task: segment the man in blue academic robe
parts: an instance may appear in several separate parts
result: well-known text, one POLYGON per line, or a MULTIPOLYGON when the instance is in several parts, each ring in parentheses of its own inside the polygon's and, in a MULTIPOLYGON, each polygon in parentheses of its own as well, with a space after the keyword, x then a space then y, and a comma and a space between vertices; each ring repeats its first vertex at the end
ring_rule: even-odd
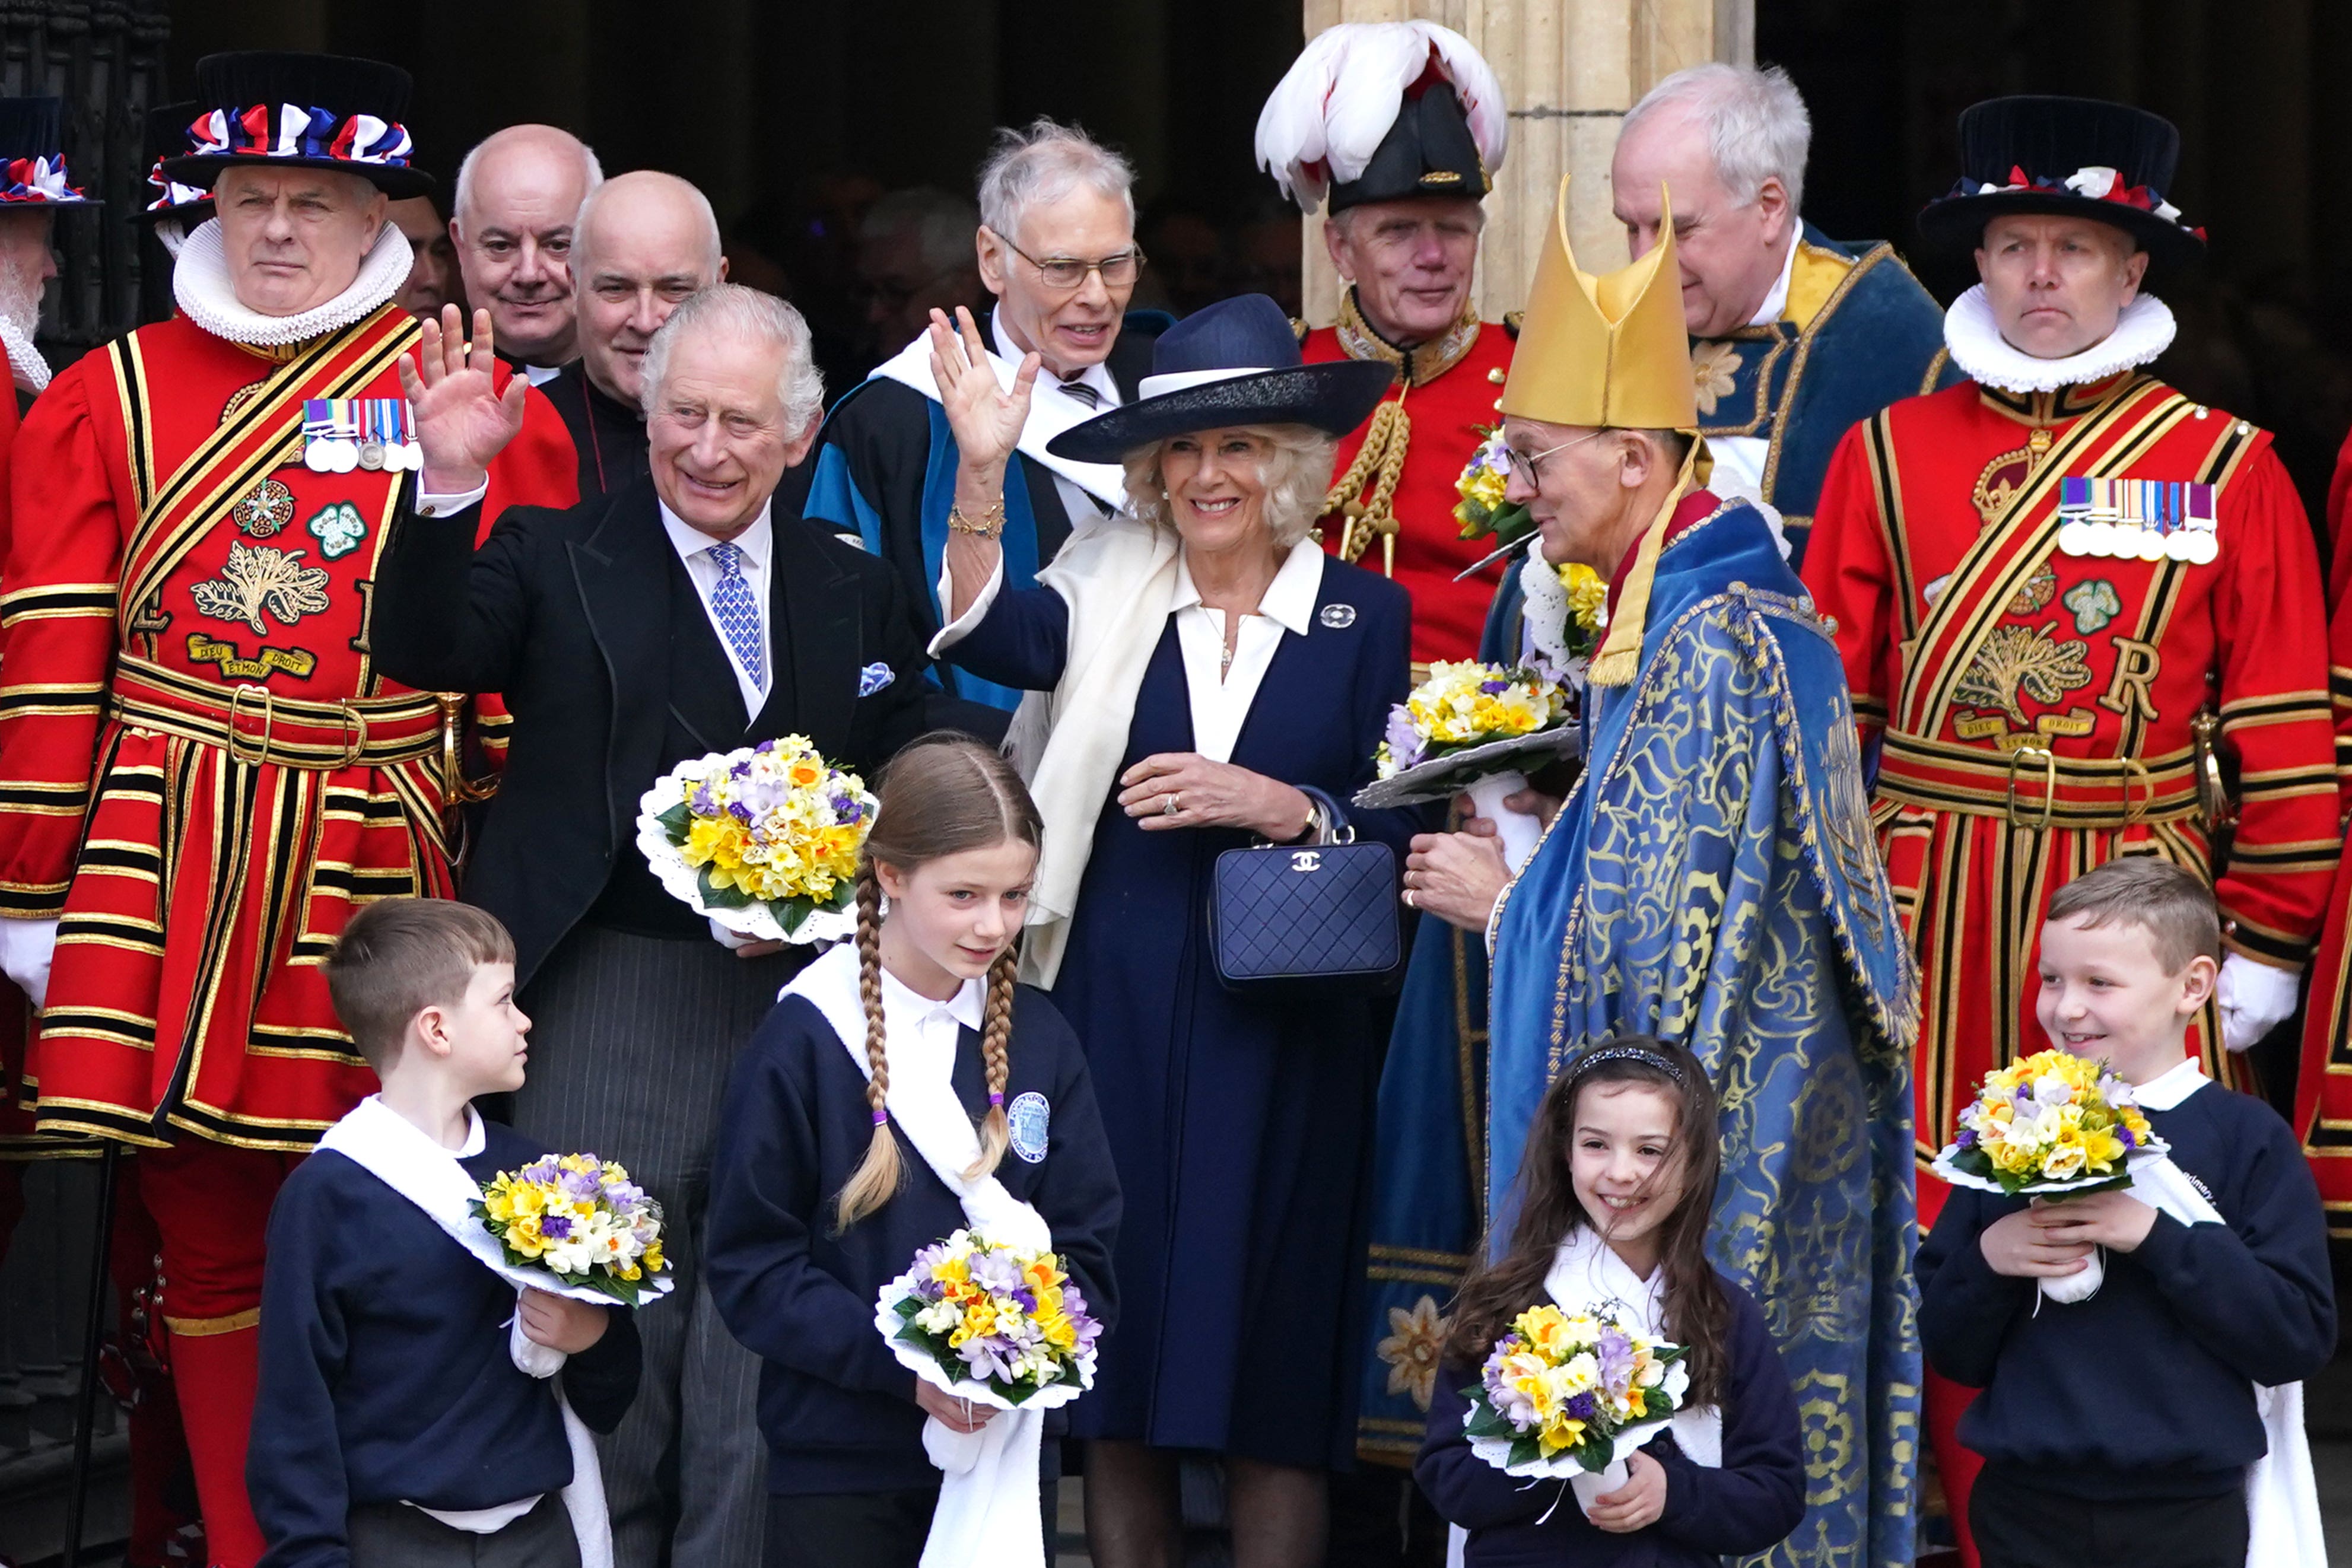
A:
MULTIPOLYGON (((998 302, 980 321, 988 351, 1006 383, 1027 354, 1041 359, 1037 392, 1005 487, 1002 519, 961 519, 975 526, 1001 526, 1008 589, 1027 588, 1081 522, 1118 509, 1125 476, 1117 465, 1073 463, 1045 450, 1052 438, 1101 409, 1132 402, 1151 361, 1151 343, 1170 319, 1158 312, 1125 311, 1144 258, 1133 237, 1132 169, 1124 158, 1074 130, 1042 120, 1024 131, 1004 131, 980 176, 982 223, 975 238, 981 278, 998 302)), ((925 640, 941 628, 936 591, 951 517, 960 455, 930 373, 929 336, 919 336, 835 404, 805 465, 802 516, 851 536, 898 568, 925 640)), ((967 706, 952 712, 958 724, 999 737, 1022 694, 935 663, 932 677, 967 706)))
POLYGON ((1509 880, 1493 840, 1455 834, 1417 839, 1404 881, 1410 903, 1486 936, 1493 960, 1486 1196, 1498 1228, 1507 1225, 1520 1161, 1528 1123, 1559 1064, 1597 1039, 1651 1033, 1686 1044, 1715 1075, 1724 1167, 1710 1241, 1715 1262, 1759 1300, 1798 1396, 1811 1466, 1806 1518, 1767 1563, 1896 1566, 1912 1561, 1919 1361, 1914 1318, 1909 1053, 1917 982, 1873 841, 1851 708, 1835 648, 1757 507, 1706 490, 1668 219, 1659 246, 1624 272, 1595 279, 1576 270, 1561 218, 1548 237, 1502 408, 1514 472, 1510 497, 1529 506, 1547 560, 1588 564, 1611 582, 1608 631, 1594 656, 1584 706, 1587 769, 1522 873, 1509 880))

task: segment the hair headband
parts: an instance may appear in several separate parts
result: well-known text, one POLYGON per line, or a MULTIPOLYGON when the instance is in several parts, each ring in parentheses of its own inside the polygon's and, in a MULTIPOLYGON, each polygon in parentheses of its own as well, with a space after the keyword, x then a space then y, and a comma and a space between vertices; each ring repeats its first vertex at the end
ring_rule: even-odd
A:
POLYGON ((1568 1076, 1573 1080, 1593 1066, 1612 1061, 1630 1061, 1656 1070, 1666 1075, 1679 1086, 1687 1089, 1688 1083, 1684 1071, 1667 1056, 1646 1046, 1625 1043, 1601 1046, 1590 1050, 1576 1059, 1568 1070, 1568 1076))

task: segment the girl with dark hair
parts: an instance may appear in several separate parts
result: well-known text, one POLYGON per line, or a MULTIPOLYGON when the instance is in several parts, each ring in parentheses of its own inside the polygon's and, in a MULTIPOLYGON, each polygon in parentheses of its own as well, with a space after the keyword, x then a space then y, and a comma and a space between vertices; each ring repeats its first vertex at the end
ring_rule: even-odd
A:
MULTIPOLYGON (((759 1419, 770 1449, 767 1564, 915 1568, 942 1493, 935 1452, 969 1466, 972 1437, 994 1422, 1039 1420, 1034 1412, 1002 1413, 945 1395, 902 1366, 876 1326, 876 1297, 926 1247, 969 1225, 1015 1246, 1018 1233, 1045 1234, 1095 1317, 1108 1322, 1115 1307, 1109 1265, 1120 1197, 1083 1054, 1070 1028, 1042 994, 1014 982, 1015 948, 1043 831, 1020 778, 995 752, 965 736, 938 735, 914 742, 887 768, 857 876, 857 935, 812 962, 788 987, 737 1065, 714 1160, 706 1269, 713 1299, 733 1334, 763 1358, 759 1419)), ((1041 1523, 1014 1521, 1015 1534, 1053 1540, 1061 1412, 1047 1412, 1038 1463, 1040 1493, 1018 1484, 983 1500, 984 1510, 1036 1508, 1041 1523)), ((1006 1522, 965 1517, 956 1526, 1001 1539, 1006 1522)))
POLYGON ((1630 1035, 1599 1042, 1568 1063, 1541 1102, 1518 1175, 1509 1249, 1471 1273, 1454 1304, 1446 1352, 1414 1476, 1440 1514, 1468 1532, 1464 1562, 1486 1568, 1513 1564, 1713 1565, 1721 1557, 1761 1552, 1788 1537, 1804 1513, 1805 1477, 1796 1403, 1759 1305, 1709 1262, 1706 1240, 1719 1168, 1716 1097, 1705 1069, 1683 1045, 1630 1035), (1465 1387, 1519 1312, 1548 1299, 1569 1312, 1615 1300, 1661 1339, 1685 1347, 1690 1380, 1682 1412, 1629 1460, 1629 1479, 1580 1509, 1565 1482, 1512 1478, 1475 1454, 1465 1433, 1465 1387))

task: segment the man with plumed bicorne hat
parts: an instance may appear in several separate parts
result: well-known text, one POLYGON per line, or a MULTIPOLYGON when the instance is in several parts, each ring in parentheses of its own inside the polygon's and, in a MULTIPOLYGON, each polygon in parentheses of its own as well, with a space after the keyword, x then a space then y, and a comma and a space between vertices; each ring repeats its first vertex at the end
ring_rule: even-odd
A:
MULTIPOLYGON (((407 242, 383 220, 386 199, 430 188, 410 160, 407 74, 374 61, 257 51, 204 59, 187 147, 160 161, 163 180, 210 193, 219 212, 192 233, 173 268, 177 316, 115 340, 59 374, 27 417, 10 466, 10 512, 43 521, 8 538, 0 594, 0 968, 46 1008, 28 1072, 40 1131, 99 1135, 142 1148, 142 1196, 159 1225, 170 1343, 212 1563, 250 1568, 263 1549, 245 1489, 266 1218, 279 1181, 320 1133, 375 1086, 336 1021, 319 965, 358 901, 452 892, 445 748, 456 706, 383 678, 368 649, 374 566, 414 445, 395 368, 418 329, 391 301, 410 264, 407 242)), ((566 504, 573 496, 569 443, 541 401, 492 481, 509 499, 566 504)))
POLYGON ((1472 291, 1486 196, 1508 148, 1506 98, 1487 62, 1462 35, 1429 21, 1338 24, 1315 37, 1266 100, 1256 126, 1256 160, 1306 211, 1324 204, 1323 240, 1345 287, 1337 324, 1306 332, 1301 346, 1309 363, 1344 359, 1389 363, 1395 371, 1393 392, 1342 445, 1322 528, 1326 546, 1350 561, 1368 561, 1407 588, 1413 599, 1415 665, 1474 657, 1503 565, 1495 562, 1455 580, 1490 551, 1492 539, 1465 539, 1454 515, 1457 479, 1496 419, 1496 399, 1511 358, 1512 329, 1479 317, 1472 291))
POLYGON ((1709 1233, 1712 1261, 1760 1301, 1809 1427, 1807 1511, 1793 1534, 1761 1561, 1792 1564, 1908 1564, 1913 1548, 1912 1440, 1920 1354, 1913 1321, 1908 1051, 1916 1025, 1916 977, 1871 832, 1862 762, 1837 649, 1757 507, 1708 490, 1670 218, 1643 260, 1610 276, 1582 274, 1566 237, 1564 183, 1502 402, 1512 499, 1528 507, 1547 561, 1587 565, 1608 583, 1608 614, 1584 695, 1585 774, 1516 878, 1492 838, 1438 833, 1415 840, 1403 878, 1407 902, 1486 938, 1492 967, 1486 1197, 1495 1235, 1508 1233, 1530 1122, 1559 1064, 1597 1040, 1649 1034, 1687 1045, 1718 1086, 1723 1176, 1709 1233))
MULTIPOLYGON (((1895 404, 1847 434, 1826 480, 1803 574, 1838 638, 1864 742, 1877 748, 1877 834, 1923 973, 1923 1020, 1916 1080, 1921 1219, 1932 1222, 1946 1189, 1927 1169, 1987 1071, 2041 1048, 2033 940, 2051 894, 2093 866, 2121 853, 2158 854, 2211 880, 2226 923, 2217 999, 2190 1034, 2208 1073, 2252 1088, 2243 1052, 2292 1012, 2339 850, 2321 574, 2309 523, 2267 432, 2179 393, 2146 370, 2174 340, 2174 317, 2152 291, 2201 257, 2206 239, 2168 200, 2180 140, 2169 121, 2131 106, 2071 98, 2011 97, 1973 105, 1959 119, 1964 176, 1918 220, 1928 244, 1973 255, 1979 279, 1947 312, 1945 341, 1968 382, 1895 404), (2210 835, 2234 817, 2229 856, 2216 862, 2210 835), (2224 765, 2234 768, 2236 800, 2223 795, 2224 765)), ((1930 1377, 1927 1411, 1946 1492, 1963 1528, 1971 1462, 1952 1434, 1966 1391, 1930 1377)))

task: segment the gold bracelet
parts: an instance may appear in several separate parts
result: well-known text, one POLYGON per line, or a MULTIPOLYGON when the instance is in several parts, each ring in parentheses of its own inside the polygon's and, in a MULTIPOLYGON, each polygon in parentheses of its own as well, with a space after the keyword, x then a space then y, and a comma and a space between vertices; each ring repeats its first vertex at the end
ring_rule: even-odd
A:
POLYGON ((1004 506, 1002 499, 991 506, 977 523, 965 517, 959 507, 952 505, 947 519, 950 531, 968 534, 982 539, 994 541, 1001 537, 1004 525, 1004 506))

